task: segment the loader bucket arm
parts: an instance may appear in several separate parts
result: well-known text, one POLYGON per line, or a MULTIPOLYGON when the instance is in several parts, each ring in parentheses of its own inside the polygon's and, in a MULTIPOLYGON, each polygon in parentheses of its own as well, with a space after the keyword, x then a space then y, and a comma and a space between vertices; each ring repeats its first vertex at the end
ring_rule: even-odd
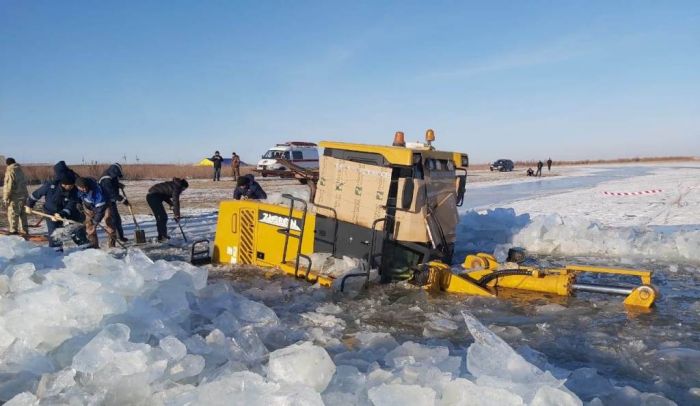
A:
POLYGON ((579 292, 587 292, 622 295, 626 296, 624 305, 631 308, 648 309, 653 305, 658 292, 651 284, 651 271, 579 265, 568 265, 562 268, 543 269, 510 263, 499 263, 492 255, 482 253, 475 255, 468 255, 463 265, 466 272, 456 274, 450 267, 438 262, 428 263, 431 275, 424 284, 427 289, 475 295, 498 295, 498 290, 502 288, 569 296, 579 292), (607 284, 594 284, 579 282, 577 277, 585 273, 612 275, 627 277, 637 277, 641 283, 636 286, 619 286, 607 284))

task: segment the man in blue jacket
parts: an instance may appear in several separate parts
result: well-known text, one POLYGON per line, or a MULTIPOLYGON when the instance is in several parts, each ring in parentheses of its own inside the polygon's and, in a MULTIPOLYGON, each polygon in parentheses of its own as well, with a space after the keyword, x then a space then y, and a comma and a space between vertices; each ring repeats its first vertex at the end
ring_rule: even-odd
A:
MULTIPOLYGON (((79 199, 75 185, 74 177, 66 176, 59 180, 50 181, 46 182, 31 194, 27 201, 27 205, 31 210, 40 199, 44 198, 43 211, 47 214, 51 215, 55 218, 46 220, 48 232, 49 247, 57 247, 59 251, 62 250, 62 241, 51 236, 57 228, 63 227, 63 219, 69 219, 78 222, 84 222, 84 216, 79 211, 77 206, 79 199)), ((73 232, 71 236, 72 240, 78 245, 82 245, 88 243, 85 233, 85 229, 81 227, 73 232)))
POLYGON ((248 199, 254 199, 256 200, 267 199, 267 195, 258 182, 255 181, 252 174, 248 174, 239 178, 237 181, 237 185, 234 191, 234 196, 233 196, 235 200, 248 199))
POLYGON ((130 204, 126 198, 120 194, 120 190, 125 186, 118 181, 123 177, 122 166, 118 163, 114 163, 105 170, 99 180, 99 184, 109 201, 111 213, 111 226, 116 231, 118 239, 123 242, 129 241, 124 235, 124 233, 121 219, 116 202, 120 202, 127 206, 130 204))
POLYGON ((103 219, 106 221, 103 227, 108 236, 108 247, 115 247, 116 241, 116 234, 111 225, 111 211, 109 203, 109 199, 95 179, 80 177, 75 182, 85 213, 85 223, 87 236, 92 248, 99 248, 99 243, 97 235, 97 228, 103 219))

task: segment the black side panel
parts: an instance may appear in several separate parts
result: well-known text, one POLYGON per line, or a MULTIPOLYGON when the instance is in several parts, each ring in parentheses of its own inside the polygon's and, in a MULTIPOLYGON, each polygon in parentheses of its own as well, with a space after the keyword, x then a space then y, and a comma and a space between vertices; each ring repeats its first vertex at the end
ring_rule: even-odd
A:
POLYGON ((328 156, 339 159, 360 163, 379 166, 389 166, 389 162, 380 154, 363 152, 345 150, 329 148, 324 148, 324 156, 328 156))
POLYGON ((413 267, 428 260, 430 255, 430 250, 426 247, 419 244, 407 243, 399 243, 395 241, 385 240, 383 246, 382 262, 380 268, 381 281, 384 283, 407 279, 411 276, 413 267))
MULTIPOLYGON (((378 230, 375 242, 375 266, 379 266, 382 281, 387 282, 405 279, 411 267, 431 259, 445 259, 437 252, 422 244, 406 242, 400 242, 384 239, 384 232, 378 230)), ((367 260, 369 253, 372 233, 370 229, 345 222, 339 220, 335 256, 339 258, 344 255, 367 260)), ((333 249, 333 235, 335 228, 335 221, 331 218, 317 215, 316 222, 314 251, 331 253, 333 249)))
MULTIPOLYGON (((366 259, 369 252, 372 233, 370 229, 342 221, 338 221, 338 226, 335 257, 341 258, 344 255, 353 257, 366 259)), ((316 219, 314 252, 332 252, 335 226, 335 219, 317 215, 316 219)), ((378 231, 375 243, 375 250, 379 251, 384 236, 384 232, 378 231)))

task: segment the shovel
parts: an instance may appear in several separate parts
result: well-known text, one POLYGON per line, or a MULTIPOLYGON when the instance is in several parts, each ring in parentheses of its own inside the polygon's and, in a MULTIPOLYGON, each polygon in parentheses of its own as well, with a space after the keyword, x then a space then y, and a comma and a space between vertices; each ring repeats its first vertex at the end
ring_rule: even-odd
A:
MULTIPOLYGON (((135 225, 135 238, 136 244, 145 244, 146 242, 145 230, 141 229, 135 217, 131 203, 127 206, 132 217, 133 221, 135 225)), ((128 200, 128 198, 125 192, 124 188, 121 188, 123 196, 128 200)))
MULTIPOLYGON (((34 210, 28 207, 25 207, 25 208, 29 214, 30 213, 47 219, 54 220, 54 216, 45 213, 40 211, 34 210)), ((63 217, 63 222, 70 224, 78 225, 82 225, 82 223, 72 220, 64 218, 63 217)))
MULTIPOLYGON (((54 218, 53 216, 42 212, 31 209, 29 209, 28 212, 39 216, 44 218, 53 220, 54 218)), ((70 225, 77 226, 83 226, 83 224, 79 222, 64 218, 63 217, 62 221, 70 225)), ((127 246, 117 239, 116 243, 126 250, 127 246)), ((96 227, 100 229, 106 233, 106 230, 101 224, 97 223, 96 227)))
MULTIPOLYGON (((55 238, 62 241, 69 236, 79 228, 84 227, 82 223, 72 220, 63 218, 63 222, 68 225, 62 229, 65 233, 65 237, 60 236, 55 238)), ((29 214, 33 214, 39 216, 41 220, 47 219, 54 221, 54 216, 45 213, 40 211, 32 209, 25 205, 25 212, 29 214)), ((51 239, 51 236, 48 237, 51 239)), ((36 223, 39 224, 40 222, 36 223)))
POLYGON ((184 231, 180 222, 181 221, 177 219, 175 220, 179 228, 183 238, 185 242, 189 242, 188 241, 185 235, 184 231))

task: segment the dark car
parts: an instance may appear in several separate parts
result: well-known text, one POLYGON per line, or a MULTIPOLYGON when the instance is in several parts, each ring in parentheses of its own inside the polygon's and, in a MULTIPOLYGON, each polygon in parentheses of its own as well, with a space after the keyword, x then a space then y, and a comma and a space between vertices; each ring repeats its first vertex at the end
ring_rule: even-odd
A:
POLYGON ((509 171, 513 171, 514 167, 514 163, 512 160, 506 159, 499 159, 490 165, 490 170, 492 171, 497 170, 503 172, 509 171))

